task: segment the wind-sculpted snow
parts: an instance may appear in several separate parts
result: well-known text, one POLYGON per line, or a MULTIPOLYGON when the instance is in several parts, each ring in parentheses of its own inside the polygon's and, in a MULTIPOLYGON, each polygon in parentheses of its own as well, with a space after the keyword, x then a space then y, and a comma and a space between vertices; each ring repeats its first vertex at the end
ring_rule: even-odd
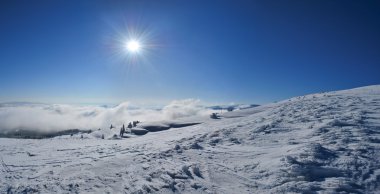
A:
POLYGON ((0 139, 0 193, 54 193, 233 193, 379 193, 380 186, 380 86, 367 87, 344 91, 309 95, 246 110, 227 113, 217 120, 205 117, 202 124, 152 133, 141 136, 114 140, 100 139, 81 139, 77 136, 60 138, 37 140, 15 139, 0 139))
POLYGON ((46 104, 0 104, 0 134, 7 134, 22 133, 18 136, 31 133, 40 134, 51 134, 55 132, 71 129, 78 129, 85 130, 103 128, 108 128, 112 124, 119 127, 123 124, 136 120, 147 122, 175 119, 192 116, 203 116, 207 115, 212 111, 200 105, 199 100, 184 100, 174 101, 159 110, 143 108, 132 108, 128 102, 123 103, 115 107, 110 108, 95 106, 52 105, 46 104))

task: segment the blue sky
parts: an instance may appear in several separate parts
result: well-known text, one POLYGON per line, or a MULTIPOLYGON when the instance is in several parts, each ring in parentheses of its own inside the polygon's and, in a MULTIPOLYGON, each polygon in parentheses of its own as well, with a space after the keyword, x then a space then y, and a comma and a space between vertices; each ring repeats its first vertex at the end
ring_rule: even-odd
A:
POLYGON ((380 83, 380 1, 225 1, 83 1, 17 1, 0 1, 0 101, 24 101, 66 103, 116 103, 124 101, 143 103, 161 103, 176 99, 193 98, 212 103, 264 103, 310 93, 344 89, 380 83), (132 64, 128 59, 128 53, 120 48, 123 41, 132 30, 137 34, 148 34, 142 44, 151 45, 147 51, 139 53, 132 64))

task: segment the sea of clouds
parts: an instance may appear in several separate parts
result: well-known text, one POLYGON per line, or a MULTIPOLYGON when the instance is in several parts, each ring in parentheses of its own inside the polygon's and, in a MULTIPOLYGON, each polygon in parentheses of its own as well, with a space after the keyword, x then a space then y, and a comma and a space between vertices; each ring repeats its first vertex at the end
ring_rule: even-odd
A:
POLYGON ((118 126, 136 120, 144 122, 151 122, 165 120, 170 120, 192 116, 201 116, 210 114, 212 110, 208 109, 201 105, 199 100, 189 99, 184 100, 176 100, 159 109, 143 108, 137 108, 133 106, 129 102, 125 102, 113 107, 91 106, 82 106, 58 104, 44 104, 16 103, 0 104, 0 132, 4 132, 21 129, 24 130, 53 131, 57 131, 69 129, 90 129, 107 128, 112 124, 118 126))

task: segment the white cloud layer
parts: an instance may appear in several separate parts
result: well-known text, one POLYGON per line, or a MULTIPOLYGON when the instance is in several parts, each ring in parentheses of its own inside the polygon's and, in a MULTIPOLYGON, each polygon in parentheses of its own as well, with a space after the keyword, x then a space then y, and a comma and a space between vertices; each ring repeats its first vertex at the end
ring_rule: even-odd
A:
POLYGON ((49 104, 0 104, 0 132, 4 132, 21 129, 26 130, 51 131, 57 131, 69 129, 91 129, 104 128, 108 127, 112 124, 118 126, 125 124, 134 120, 138 120, 147 122, 165 120, 171 120, 191 116, 206 115, 211 112, 203 106, 201 106, 199 100, 189 99, 184 100, 177 100, 170 103, 166 106, 159 110, 143 108, 133 108, 128 101, 111 108, 96 106, 80 106, 57 104, 47 105, 49 104))

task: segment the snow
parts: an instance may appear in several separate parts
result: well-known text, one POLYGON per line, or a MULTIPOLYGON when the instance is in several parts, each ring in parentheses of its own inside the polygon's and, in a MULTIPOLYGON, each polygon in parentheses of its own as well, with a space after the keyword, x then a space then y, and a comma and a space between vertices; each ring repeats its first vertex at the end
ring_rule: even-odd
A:
POLYGON ((119 133, 118 129, 103 129, 87 134, 68 135, 47 139, 18 139, 0 138, 0 193, 112 193, 335 193, 380 193, 380 86, 376 85, 348 90, 308 95, 289 99, 280 102, 222 114, 220 119, 211 119, 207 116, 199 116, 180 120, 157 123, 150 126, 170 126, 170 123, 201 123, 195 125, 172 128, 139 136, 129 134, 127 138, 112 138, 119 133), (100 138, 103 133, 105 138, 100 138))

